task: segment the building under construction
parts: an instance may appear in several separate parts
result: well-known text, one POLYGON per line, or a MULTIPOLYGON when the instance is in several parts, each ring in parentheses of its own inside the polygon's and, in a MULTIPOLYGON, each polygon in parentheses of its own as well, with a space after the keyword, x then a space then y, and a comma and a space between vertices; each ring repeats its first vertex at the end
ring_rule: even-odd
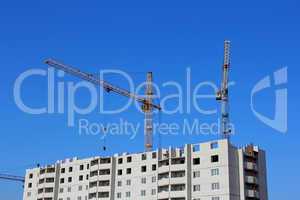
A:
POLYGON ((132 200, 245 200, 259 199, 264 200, 268 199, 267 192, 266 169, 265 152, 256 146, 250 145, 243 148, 238 148, 232 145, 227 138, 220 140, 196 144, 188 144, 181 148, 177 148, 159 149, 154 151, 148 152, 130 154, 126 153, 109 157, 96 157, 79 160, 75 158, 57 162, 56 164, 27 170, 26 175, 24 189, 24 200, 94 200, 98 199, 109 200, 125 199, 132 200))

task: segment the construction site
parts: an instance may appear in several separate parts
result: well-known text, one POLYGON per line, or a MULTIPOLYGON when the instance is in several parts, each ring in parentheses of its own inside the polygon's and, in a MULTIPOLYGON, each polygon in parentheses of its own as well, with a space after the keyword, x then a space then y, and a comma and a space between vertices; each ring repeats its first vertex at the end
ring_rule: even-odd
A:
POLYGON ((299 10, 300 2, 291 0, 279 1, 179 1, 103 1, 99 0, 81 1, 42 1, 38 0, 26 1, 2 1, 0 8, 0 51, 1 55, 0 64, 2 71, 0 81, 0 200, 270 200, 297 199, 297 186, 300 178, 299 133, 299 78, 300 14, 299 10))
MULTIPOLYGON (((220 104, 221 128, 220 133, 215 140, 193 144, 186 144, 182 147, 163 147, 156 145, 158 149, 153 149, 153 111, 163 112, 163 109, 159 103, 155 103, 152 72, 147 72, 145 86, 145 95, 141 96, 103 80, 94 75, 52 59, 47 59, 44 63, 51 67, 103 88, 106 92, 128 97, 139 103, 144 114, 144 152, 136 153, 121 152, 113 155, 99 156, 81 159, 75 158, 70 158, 45 165, 27 169, 25 177, 5 174, 0 174, 0 179, 20 182, 24 184, 23 200, 85 200, 92 199, 115 200, 119 199, 170 200, 268 200, 265 152, 257 146, 250 144, 243 147, 237 147, 230 143, 231 131, 229 117, 229 89, 228 85, 230 65, 230 41, 226 40, 224 44, 224 55, 222 69, 221 86, 216 95, 216 99, 220 104)), ((105 144, 102 151, 107 151, 105 144)))

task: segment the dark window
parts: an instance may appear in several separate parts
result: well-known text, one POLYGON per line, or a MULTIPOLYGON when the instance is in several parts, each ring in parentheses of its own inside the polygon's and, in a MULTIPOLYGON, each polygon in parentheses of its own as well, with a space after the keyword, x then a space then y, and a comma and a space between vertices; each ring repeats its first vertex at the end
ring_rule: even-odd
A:
POLYGON ((92 199, 97 197, 97 193, 89 193, 89 199, 92 199))
POLYGON ((101 158, 100 160, 100 164, 106 164, 111 163, 111 159, 109 158, 101 158))
POLYGON ((118 164, 122 164, 123 163, 123 159, 121 158, 118 159, 118 164))
POLYGON ((79 181, 82 181, 83 179, 83 175, 80 175, 79 177, 79 181))
POLYGON ((146 172, 146 166, 142 166, 141 168, 141 172, 146 172))
POLYGON ((72 172, 73 171, 73 167, 69 167, 69 172, 72 172))
POLYGON ((55 168, 54 167, 51 167, 47 168, 46 172, 47 170, 47 173, 54 173, 55 172, 55 168))
POLYGON ((215 149, 219 147, 218 142, 212 142, 210 146, 212 148, 210 149, 215 149))
POLYGON ((152 154, 152 159, 156 159, 157 155, 156 151, 155 153, 154 151, 152 154))
POLYGON ((109 196, 109 192, 98 192, 98 198, 108 198, 109 196))
POLYGON ((45 169, 40 169, 40 174, 43 174, 47 171, 45 169))
POLYGON ((68 177, 68 182, 72 182, 72 177, 68 177))
POLYGON ((146 154, 142 154, 142 160, 146 160, 147 158, 146 154))
POLYGON ((93 170, 95 171, 91 171, 90 174, 91 177, 96 176, 98 176, 98 170, 93 170))
POLYGON ((54 178, 46 178, 46 183, 53 183, 54 182, 54 178))
POLYGON ((197 152, 200 151, 200 145, 194 145, 193 148, 193 152, 197 152))
POLYGON ((211 157, 211 162, 218 162, 219 160, 219 156, 218 155, 214 155, 212 156, 211 157))
POLYGON ((103 181, 99 181, 99 186, 109 186, 110 182, 109 180, 105 180, 103 181))
POLYGON ((122 170, 120 168, 118 171, 118 175, 122 175, 122 170))
POLYGON ((89 179, 89 175, 87 173, 86 178, 87 181, 89 179))
POLYGON ((89 169, 89 164, 87 164, 87 169, 89 169))
POLYGON ((194 158, 193 161, 194 166, 195 165, 199 165, 200 163, 200 158, 194 158))
POLYGON ((65 168, 61 168, 61 173, 65 173, 65 168))
POLYGON ((99 175, 109 175, 110 173, 110 169, 103 169, 99 171, 99 175))
POLYGON ((84 165, 80 165, 80 170, 84 170, 84 165))
POLYGON ((91 166, 97 165, 99 162, 99 160, 97 159, 91 161, 91 166))
POLYGON ((152 167, 152 171, 155 171, 156 169, 156 164, 153 164, 152 167))
POLYGON ((28 183, 28 188, 31 188, 32 187, 32 183, 28 183))
POLYGON ((29 174, 29 178, 32 179, 33 178, 33 174, 29 174))
POLYGON ((128 163, 132 162, 132 157, 130 155, 128 158, 127 156, 127 161, 128 163))
POLYGON ((126 171, 127 174, 131 174, 131 168, 127 168, 126 171))
POLYGON ((171 161, 172 165, 179 164, 184 164, 185 162, 185 158, 173 158, 171 161))
POLYGON ((60 183, 64 183, 64 178, 61 178, 60 181, 60 183))
MULTIPOLYGON (((45 188, 45 193, 50 193, 54 191, 55 190, 51 187, 47 188, 45 188)), ((45 197, 44 199, 46 199, 45 197)), ((50 199, 52 199, 51 197, 50 199)), ((49 199, 49 198, 48 197, 48 199, 49 199)))

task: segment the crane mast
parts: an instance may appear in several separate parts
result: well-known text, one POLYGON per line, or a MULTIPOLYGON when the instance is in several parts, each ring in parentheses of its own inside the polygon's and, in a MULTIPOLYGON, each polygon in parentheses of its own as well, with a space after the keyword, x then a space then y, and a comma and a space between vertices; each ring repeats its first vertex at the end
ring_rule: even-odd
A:
POLYGON ((221 102, 221 127, 222 137, 228 139, 231 132, 229 125, 229 96, 228 87, 229 77, 230 57, 230 41, 226 40, 224 42, 224 57, 222 71, 222 78, 221 89, 217 92, 216 99, 216 100, 221 102))
POLYGON ((66 65, 59 62, 53 59, 48 59, 44 61, 46 64, 59 70, 61 70, 67 73, 102 87, 108 92, 114 92, 120 95, 128 97, 133 99, 138 102, 142 103, 142 109, 145 114, 144 130, 145 132, 145 148, 147 151, 151 151, 153 146, 152 141, 153 130, 152 113, 153 109, 161 110, 160 105, 154 104, 153 101, 152 75, 151 71, 147 73, 146 88, 146 97, 142 97, 130 92, 130 91, 123 89, 98 78, 91 74, 82 71, 71 66, 66 65))
POLYGON ((149 104, 144 104, 142 107, 145 114, 144 128, 145 136, 145 147, 146 151, 151 151, 153 146, 153 142, 152 133, 153 132, 152 111, 153 110, 151 105, 152 101, 153 94, 152 81, 152 72, 148 72, 147 74, 146 87, 146 100, 148 103, 149 104))

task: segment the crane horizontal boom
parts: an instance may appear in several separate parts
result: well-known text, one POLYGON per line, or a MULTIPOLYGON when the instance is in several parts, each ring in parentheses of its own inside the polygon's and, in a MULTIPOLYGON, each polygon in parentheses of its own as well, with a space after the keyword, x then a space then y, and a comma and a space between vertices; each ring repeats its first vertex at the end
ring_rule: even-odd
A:
POLYGON ((11 175, 5 174, 0 174, 0 179, 9 180, 23 182, 25 182, 25 178, 20 176, 11 175))
POLYGON ((112 91, 119 94, 133 99, 144 104, 146 104, 150 106, 159 110, 161 110, 161 109, 160 105, 157 105, 147 101, 147 99, 139 96, 127 90, 120 88, 109 83, 103 80, 99 79, 93 75, 82 71, 73 67, 63 64, 53 59, 48 59, 44 62, 50 66, 63 71, 67 73, 78 77, 82 79, 90 82, 96 85, 100 85, 102 87, 108 92, 112 91))

